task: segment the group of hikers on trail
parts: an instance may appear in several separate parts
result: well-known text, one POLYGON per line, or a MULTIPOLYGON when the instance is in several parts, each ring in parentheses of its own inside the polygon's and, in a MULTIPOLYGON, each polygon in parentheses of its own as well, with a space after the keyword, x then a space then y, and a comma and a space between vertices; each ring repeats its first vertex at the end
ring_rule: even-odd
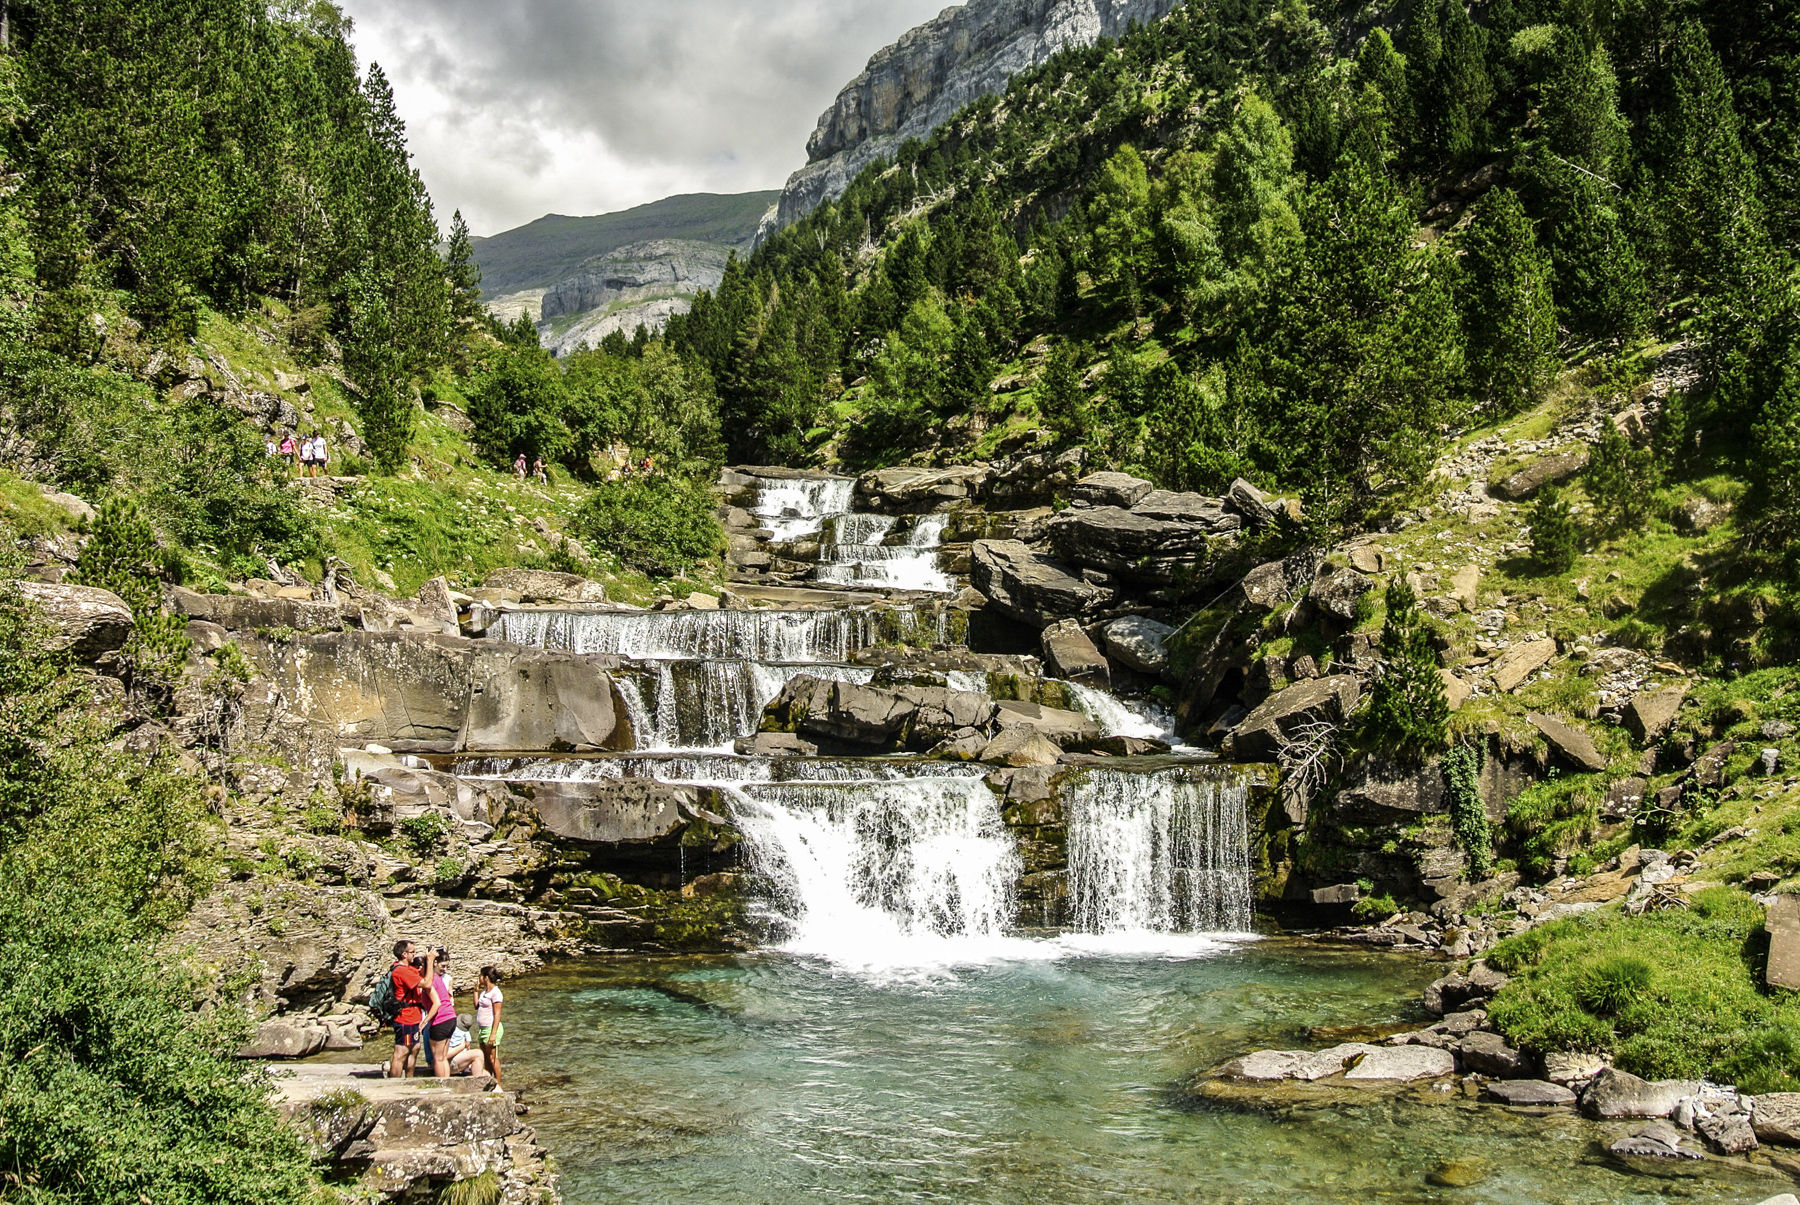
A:
POLYGON ((296 477, 316 477, 327 469, 329 457, 326 436, 322 433, 310 434, 297 441, 292 433, 283 432, 279 442, 271 435, 265 442, 265 452, 271 458, 278 458, 288 462, 294 467, 296 477))
POLYGON ((393 948, 394 963, 371 991, 370 1007, 379 1019, 393 1027, 395 1044, 388 1068, 388 1078, 406 1078, 418 1074, 414 1066, 423 1050, 426 1075, 442 1079, 455 1075, 491 1074, 497 1089, 501 1081, 500 1047, 504 1038, 502 973, 494 966, 480 968, 472 1015, 456 1012, 447 951, 442 946, 419 953, 414 942, 402 939, 393 948))

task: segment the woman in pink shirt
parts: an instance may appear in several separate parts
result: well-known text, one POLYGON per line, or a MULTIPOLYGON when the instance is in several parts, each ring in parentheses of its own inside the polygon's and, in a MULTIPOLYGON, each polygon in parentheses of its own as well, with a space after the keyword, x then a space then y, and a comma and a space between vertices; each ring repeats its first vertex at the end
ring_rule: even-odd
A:
POLYGON ((437 1002, 437 1009, 427 1021, 427 1036, 433 1072, 437 1078, 449 1078, 451 1073, 448 1045, 456 1027, 456 1012, 447 971, 449 956, 445 948, 439 947, 435 963, 435 976, 431 983, 437 1002))

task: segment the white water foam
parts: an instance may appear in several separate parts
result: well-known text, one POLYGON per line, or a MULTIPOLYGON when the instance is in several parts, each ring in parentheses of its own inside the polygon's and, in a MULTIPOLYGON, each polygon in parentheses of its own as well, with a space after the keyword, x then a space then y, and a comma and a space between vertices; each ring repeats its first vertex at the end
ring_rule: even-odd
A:
POLYGON ((890 636, 894 626, 917 627, 936 644, 948 641, 949 617, 941 608, 901 608, 820 611, 738 610, 657 612, 521 611, 502 614, 491 636, 499 641, 584 654, 605 654, 641 660, 689 660, 736 659, 778 663, 839 663, 890 636))
POLYGON ((1200 751, 1182 742, 1178 733, 1175 716, 1154 704, 1141 700, 1128 703, 1107 692, 1080 683, 1068 682, 1067 686, 1078 709, 1098 723, 1107 736, 1121 736, 1158 740, 1168 744, 1177 752, 1194 753, 1200 751))
POLYGON ((951 594, 957 587, 955 580, 939 568, 938 555, 948 518, 941 515, 918 516, 902 545, 888 542, 899 521, 889 516, 855 513, 841 516, 828 523, 830 539, 822 544, 815 579, 822 584, 877 586, 890 589, 951 594))
POLYGON ((759 489, 750 511, 778 542, 791 542, 819 534, 829 518, 849 513, 854 491, 854 480, 831 478, 766 481, 759 489))

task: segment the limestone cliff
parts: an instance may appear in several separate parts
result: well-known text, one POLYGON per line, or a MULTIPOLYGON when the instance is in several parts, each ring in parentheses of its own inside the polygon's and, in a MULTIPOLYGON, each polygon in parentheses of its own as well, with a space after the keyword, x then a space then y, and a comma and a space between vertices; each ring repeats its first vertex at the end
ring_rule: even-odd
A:
POLYGON ((890 155, 908 138, 925 136, 976 98, 1003 90, 1014 74, 1044 62, 1061 49, 1123 34, 1133 22, 1155 21, 1173 10, 1181 0, 971 0, 914 29, 872 58, 866 69, 841 92, 808 141, 809 164, 791 177, 780 200, 775 225, 791 225, 826 200, 838 197, 861 170, 876 159, 890 155))
POLYGON ((660 329, 672 314, 685 312, 696 292, 718 288, 733 248, 717 243, 664 239, 631 244, 589 261, 575 274, 551 286, 543 296, 539 330, 545 347, 562 356, 583 343, 595 344, 615 330, 631 335, 640 323, 654 331, 660 329))

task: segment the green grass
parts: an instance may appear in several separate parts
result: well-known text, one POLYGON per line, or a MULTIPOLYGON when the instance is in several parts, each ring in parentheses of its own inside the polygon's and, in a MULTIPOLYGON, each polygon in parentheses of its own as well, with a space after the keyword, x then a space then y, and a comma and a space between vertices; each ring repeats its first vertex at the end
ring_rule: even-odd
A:
POLYGON ((1491 1021, 1519 1047, 1537 1053, 1577 1050, 1610 1053, 1621 1069, 1649 1079, 1706 1077, 1754 1092, 1800 1090, 1800 993, 1771 993, 1760 987, 1767 946, 1761 906, 1734 887, 1713 887, 1691 896, 1688 908, 1631 917, 1612 909, 1546 925, 1502 941, 1487 961, 1514 976, 1489 1008, 1491 1021))
POLYGON ((6 469, 0 469, 0 526, 8 529, 18 537, 27 539, 60 533, 70 528, 69 514, 45 500, 37 485, 6 469))

